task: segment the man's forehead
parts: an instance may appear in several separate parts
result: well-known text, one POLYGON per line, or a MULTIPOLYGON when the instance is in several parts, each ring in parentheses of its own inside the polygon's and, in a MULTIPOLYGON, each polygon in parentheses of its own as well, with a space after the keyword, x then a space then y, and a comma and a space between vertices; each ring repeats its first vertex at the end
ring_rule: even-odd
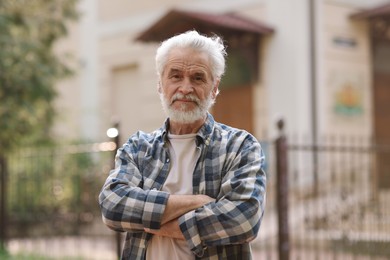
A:
POLYGON ((166 64, 165 65, 164 71, 170 73, 175 71, 177 72, 181 71, 192 72, 201 72, 207 74, 211 74, 210 60, 208 54, 204 52, 190 48, 177 48, 171 50, 168 55, 166 64))
POLYGON ((169 62, 166 67, 167 71, 172 72, 176 72, 189 71, 206 73, 210 70, 209 69, 207 65, 202 64, 179 62, 169 62))

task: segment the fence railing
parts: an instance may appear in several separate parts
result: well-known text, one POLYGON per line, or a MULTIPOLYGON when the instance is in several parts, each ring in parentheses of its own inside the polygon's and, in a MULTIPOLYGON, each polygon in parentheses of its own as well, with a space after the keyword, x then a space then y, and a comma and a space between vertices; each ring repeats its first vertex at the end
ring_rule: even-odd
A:
POLYGON ((321 139, 314 145, 310 140, 300 139, 296 137, 287 137, 282 134, 273 145, 276 166, 270 172, 267 207, 264 221, 257 246, 264 252, 264 259, 343 259, 358 256, 362 259, 386 259, 390 254, 390 196, 390 187, 383 184, 388 182, 390 175, 388 164, 390 160, 390 145, 382 144, 376 144, 369 139, 353 137, 329 137, 321 139), (273 232, 267 232, 270 228, 273 232))
POLYGON ((72 237, 75 242, 69 247, 85 244, 89 241, 96 241, 92 244, 100 245, 100 241, 110 240, 113 248, 112 252, 115 257, 115 251, 113 234, 101 224, 101 216, 98 201, 98 194, 113 164, 114 152, 117 145, 113 142, 103 142, 101 143, 66 145, 41 148, 27 148, 17 151, 7 158, 6 199, 6 221, 0 221, 4 225, 0 227, 7 236, 8 246, 13 251, 30 249, 36 253, 44 254, 53 257, 72 254, 77 257, 84 253, 91 256, 95 250, 97 258, 91 257, 87 259, 107 259, 107 253, 94 247, 87 252, 77 252, 75 249, 65 247, 58 250, 59 246, 53 245, 54 241, 59 241, 61 237, 68 240, 72 237))

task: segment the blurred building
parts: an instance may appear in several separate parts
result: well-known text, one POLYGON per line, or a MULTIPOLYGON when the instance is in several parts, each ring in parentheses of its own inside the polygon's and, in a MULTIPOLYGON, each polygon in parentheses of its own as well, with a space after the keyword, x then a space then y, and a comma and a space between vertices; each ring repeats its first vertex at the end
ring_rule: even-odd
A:
POLYGON ((228 68, 213 112, 217 120, 249 130, 259 139, 273 139, 277 132, 275 121, 284 118, 288 133, 294 133, 316 139, 328 134, 347 134, 384 141, 390 140, 390 31, 389 26, 390 2, 382 0, 297 0, 293 1, 277 0, 166 0, 162 1, 100 0, 80 0, 81 20, 76 24, 70 25, 70 36, 59 45, 59 52, 71 52, 75 56, 76 76, 58 85, 59 96, 57 104, 60 115, 54 134, 66 139, 105 140, 106 130, 116 121, 120 122, 121 142, 137 130, 151 131, 161 125, 165 117, 156 91, 157 79, 154 64, 154 55, 159 42, 169 36, 194 28, 203 33, 219 33, 228 45, 228 68))

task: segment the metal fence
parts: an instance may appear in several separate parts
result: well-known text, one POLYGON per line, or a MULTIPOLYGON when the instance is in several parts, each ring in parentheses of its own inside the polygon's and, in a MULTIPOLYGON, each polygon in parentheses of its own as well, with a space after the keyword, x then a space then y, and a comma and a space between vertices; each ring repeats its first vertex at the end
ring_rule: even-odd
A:
POLYGON ((260 235, 254 244, 260 252, 258 259, 389 259, 390 253, 390 188, 382 185, 390 176, 387 166, 378 160, 385 158, 390 158, 390 145, 374 144, 371 140, 357 137, 345 136, 321 138, 316 145, 304 138, 280 136, 273 145, 270 155, 274 165, 270 170, 267 204, 265 218, 260 231, 260 235))
POLYGON ((116 255, 115 242, 115 234, 102 225, 100 210, 98 204, 98 194, 113 164, 114 151, 116 147, 115 142, 105 142, 101 143, 66 145, 53 147, 37 148, 24 148, 11 155, 7 160, 7 199, 6 203, 7 217, 6 225, 0 228, 7 230, 7 249, 13 254, 41 255, 46 257, 74 259, 115 259, 116 255))
MULTIPOLYGON (((268 179, 266 212, 258 238, 252 242, 254 259, 388 259, 390 252, 390 189, 382 188, 377 159, 390 156, 390 146, 375 146, 371 141, 360 138, 324 138, 315 146, 305 140, 294 137, 282 138, 274 142, 262 142, 268 159, 266 164, 268 179)), ((7 199, 7 248, 12 253, 31 253, 55 258, 78 259, 101 259, 108 260, 117 258, 117 234, 109 230, 102 224, 98 204, 97 197, 103 183, 113 163, 115 143, 98 143, 42 148, 23 149, 8 158, 7 199)))

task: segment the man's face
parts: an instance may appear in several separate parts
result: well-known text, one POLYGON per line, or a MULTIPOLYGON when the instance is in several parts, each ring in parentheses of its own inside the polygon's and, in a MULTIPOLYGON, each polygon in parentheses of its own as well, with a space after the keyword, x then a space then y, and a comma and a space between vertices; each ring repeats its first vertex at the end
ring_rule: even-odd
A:
POLYGON ((180 123, 190 123, 205 118, 207 112, 214 102, 218 84, 213 81, 209 59, 205 53, 195 51, 189 48, 183 49, 174 49, 169 53, 166 65, 162 74, 159 89, 162 104, 170 119, 171 120, 180 123))

